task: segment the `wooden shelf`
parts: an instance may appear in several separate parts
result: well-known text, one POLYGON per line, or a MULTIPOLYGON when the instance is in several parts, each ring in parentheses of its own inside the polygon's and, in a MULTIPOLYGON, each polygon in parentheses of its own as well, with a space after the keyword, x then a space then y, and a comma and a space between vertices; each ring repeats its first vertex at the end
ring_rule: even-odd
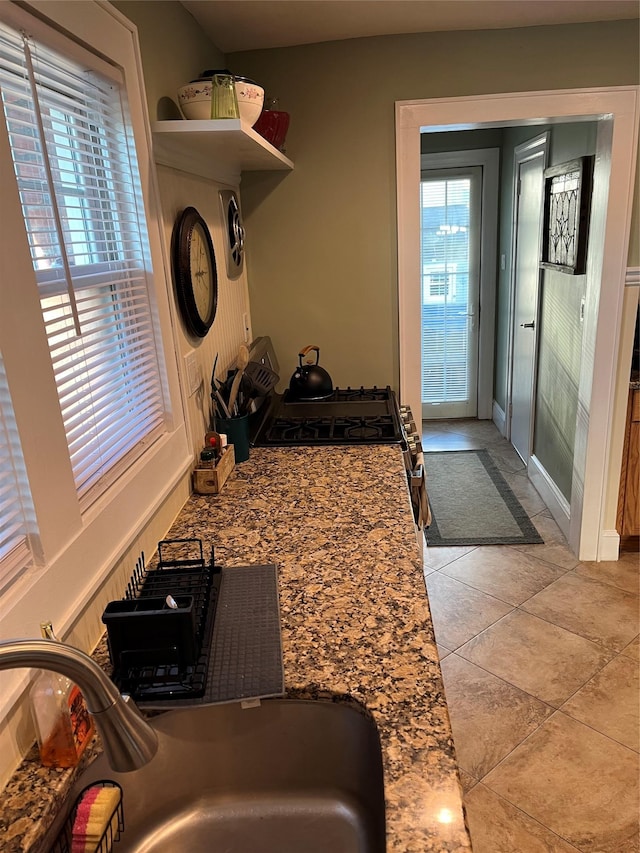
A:
POLYGON ((243 171, 273 170, 290 171, 295 167, 291 161, 249 126, 238 119, 214 120, 189 120, 157 121, 152 124, 154 157, 156 162, 198 175, 238 183, 243 171))

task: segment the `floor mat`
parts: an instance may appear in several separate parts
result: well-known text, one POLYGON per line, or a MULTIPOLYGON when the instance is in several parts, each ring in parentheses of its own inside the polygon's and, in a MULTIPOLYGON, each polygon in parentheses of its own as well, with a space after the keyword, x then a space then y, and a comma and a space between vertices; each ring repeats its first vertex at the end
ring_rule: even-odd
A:
POLYGON ((444 547, 474 545, 539 544, 543 541, 524 509, 496 467, 487 450, 425 452, 425 466, 427 478, 427 488, 432 516, 431 524, 424 532, 430 547, 444 547))

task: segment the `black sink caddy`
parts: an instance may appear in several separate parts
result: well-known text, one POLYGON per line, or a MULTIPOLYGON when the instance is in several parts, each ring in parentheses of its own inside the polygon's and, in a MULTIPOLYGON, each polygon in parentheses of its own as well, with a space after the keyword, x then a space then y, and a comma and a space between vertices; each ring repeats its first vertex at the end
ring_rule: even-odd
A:
POLYGON ((107 628, 109 653, 114 670, 112 678, 121 691, 142 702, 157 699, 188 699, 201 697, 205 693, 213 627, 221 580, 221 567, 215 566, 213 547, 209 564, 205 562, 202 541, 198 539, 175 539, 158 542, 158 566, 152 570, 146 568, 143 553, 137 563, 123 600, 109 602, 101 618, 107 628), (172 597, 177 605, 175 609, 168 605, 167 596, 172 597))

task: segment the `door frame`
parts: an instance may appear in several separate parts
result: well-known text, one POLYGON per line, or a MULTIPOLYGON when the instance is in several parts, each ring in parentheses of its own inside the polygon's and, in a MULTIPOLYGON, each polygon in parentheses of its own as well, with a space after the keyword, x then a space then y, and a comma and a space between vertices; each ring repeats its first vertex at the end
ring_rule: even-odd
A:
POLYGON ((429 154, 421 154, 420 161, 421 170, 475 167, 482 167, 481 200, 480 261, 478 340, 477 410, 478 419, 488 419, 492 418, 494 359, 495 316, 497 265, 498 198, 500 154, 498 147, 429 154))
POLYGON ((398 285, 400 392, 402 402, 419 412, 420 398, 420 370, 414 353, 419 350, 419 206, 417 201, 420 167, 420 128, 452 131, 505 126, 542 125, 581 120, 598 120, 598 129, 591 229, 591 250, 587 273, 587 293, 575 448, 569 544, 580 560, 617 559, 619 540, 615 527, 617 492, 611 485, 620 469, 619 434, 624 428, 624 418, 615 408, 617 358, 620 346, 622 309, 638 144, 639 87, 633 86, 511 93, 465 97, 399 101, 395 103, 398 253, 398 285), (601 299, 608 311, 598 311, 601 299))
MULTIPOLYGON (((529 160, 541 150, 543 158, 543 169, 547 165, 549 150, 549 132, 546 131, 514 147, 512 208, 511 253, 513 259, 509 284, 508 344, 507 345, 508 361, 506 403, 505 436, 511 441, 512 404, 513 398, 513 369, 515 348, 516 268, 519 193, 518 188, 519 171, 521 164, 529 160)), ((535 399, 537 380, 539 317, 540 283, 541 277, 539 272, 536 298, 534 338, 534 365, 533 369, 531 422, 529 436, 529 457, 532 448, 531 443, 535 410, 535 399)))

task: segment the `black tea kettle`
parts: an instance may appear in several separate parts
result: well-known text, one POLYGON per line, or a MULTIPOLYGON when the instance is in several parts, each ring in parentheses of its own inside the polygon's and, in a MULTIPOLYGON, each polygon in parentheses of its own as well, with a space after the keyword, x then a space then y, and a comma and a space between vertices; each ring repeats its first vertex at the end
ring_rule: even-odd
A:
POLYGON ((310 345, 302 349, 299 353, 299 364, 291 378, 289 386, 289 399, 296 401, 314 401, 327 399, 333 392, 333 384, 329 373, 323 368, 319 366, 319 346, 310 345), (311 351, 316 351, 316 359, 315 364, 311 363, 303 364, 303 358, 311 351))

